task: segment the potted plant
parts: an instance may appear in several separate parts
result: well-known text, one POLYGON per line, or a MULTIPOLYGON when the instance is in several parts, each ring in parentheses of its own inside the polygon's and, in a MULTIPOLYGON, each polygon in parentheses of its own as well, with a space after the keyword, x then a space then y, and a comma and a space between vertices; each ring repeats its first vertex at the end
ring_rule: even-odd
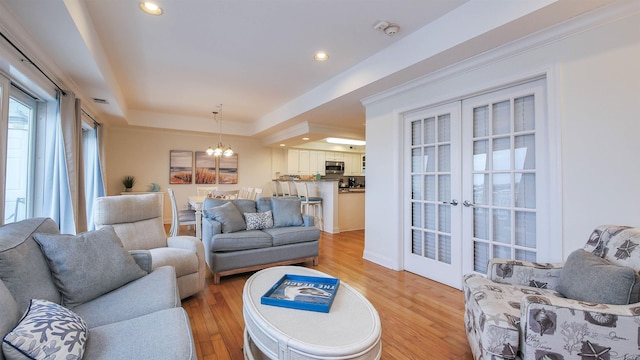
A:
POLYGON ((122 182, 125 187, 125 191, 127 192, 131 192, 132 190, 132 188, 135 184, 135 177, 131 176, 125 176, 122 180, 122 182))

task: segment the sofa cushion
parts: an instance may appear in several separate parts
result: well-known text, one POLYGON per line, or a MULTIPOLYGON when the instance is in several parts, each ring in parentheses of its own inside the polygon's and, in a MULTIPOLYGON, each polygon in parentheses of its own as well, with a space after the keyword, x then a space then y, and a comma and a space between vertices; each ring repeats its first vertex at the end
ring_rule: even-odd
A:
POLYGON ((261 197, 256 199, 256 211, 259 212, 265 212, 271 210, 272 210, 272 198, 268 197, 261 197))
POLYGON ((272 246, 272 237, 268 234, 259 230, 247 230, 245 231, 238 232, 231 234, 220 234, 213 236, 211 243, 211 252, 221 252, 243 250, 270 247, 272 246))
POLYGON ((8 360, 15 359, 70 359, 82 359, 87 339, 88 331, 86 323, 75 313, 57 304, 44 300, 33 299, 26 313, 15 328, 4 337, 2 347, 5 356, 8 360))
POLYGON ((111 226, 77 235, 42 234, 44 233, 34 234, 34 238, 40 246, 48 261, 55 283, 62 295, 62 304, 68 307, 73 307, 90 300, 115 289, 147 274, 136 263, 130 254, 123 248, 124 247, 111 226))
POLYGON ((558 289, 562 295, 570 299, 601 304, 626 304, 638 301, 638 294, 632 294, 636 283, 636 276, 633 269, 612 264, 608 261, 579 248, 570 254, 566 261, 560 274, 558 289))
POLYGON ((208 209, 206 214, 208 218, 219 222, 222 226, 222 233, 230 233, 246 229, 246 224, 241 212, 238 209, 231 201, 224 204, 213 208, 208 209))
POLYGON ((178 292, 178 288, 175 270, 171 265, 155 269, 149 274, 92 300, 75 307, 73 311, 84 319, 91 330, 95 327, 130 319, 162 310, 181 306, 181 302, 178 292))
MULTIPOLYGON (((18 305, 13 297, 7 288, 1 280, 0 282, 0 336, 6 334, 12 329, 13 329, 20 319, 21 313, 18 309, 18 305)), ((0 359, 3 359, 2 353, 0 350, 0 359)))
POLYGON ((31 299, 45 299, 57 303, 61 302, 61 295, 55 285, 46 260, 39 246, 32 237, 35 232, 58 234, 59 232, 57 225, 51 218, 32 218, 15 223, 8 224, 0 227, 0 274, 0 278, 11 293, 18 304, 21 314, 28 308, 31 299))
POLYGON ((274 227, 301 226, 303 225, 301 210, 301 201, 297 198, 271 198, 273 216, 274 218, 274 227))
POLYGON ((246 230, 258 230, 272 228, 273 226, 273 217, 272 212, 273 211, 269 210, 265 212, 255 213, 244 213, 245 221, 247 226, 246 230))
POLYGON ((197 359, 188 316, 183 308, 174 308, 155 312, 142 316, 90 329, 90 341, 85 353, 84 359, 197 359))
POLYGON ((605 254, 604 258, 614 264, 631 268, 637 271, 640 270, 640 243, 640 228, 628 228, 614 234, 610 239, 606 246, 607 250, 605 254))
POLYGON ((288 227, 265 229, 263 231, 271 236, 273 246, 277 246, 295 243, 300 243, 304 242, 315 241, 319 239, 320 233, 319 229, 315 227, 303 227, 288 227))
POLYGON ((238 208, 238 209, 242 214, 247 213, 255 213, 256 211, 256 203, 254 200, 244 199, 234 199, 230 201, 238 208))

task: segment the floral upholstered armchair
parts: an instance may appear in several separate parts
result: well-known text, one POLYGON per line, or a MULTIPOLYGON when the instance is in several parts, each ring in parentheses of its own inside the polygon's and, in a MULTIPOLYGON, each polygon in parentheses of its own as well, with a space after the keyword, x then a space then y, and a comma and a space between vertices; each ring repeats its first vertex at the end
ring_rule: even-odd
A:
POLYGON ((487 277, 475 274, 465 276, 463 287, 465 299, 465 324, 467 336, 475 359, 591 360, 640 359, 640 232, 640 228, 606 225, 595 229, 583 249, 575 250, 563 264, 544 264, 510 260, 492 259, 489 264, 487 277))

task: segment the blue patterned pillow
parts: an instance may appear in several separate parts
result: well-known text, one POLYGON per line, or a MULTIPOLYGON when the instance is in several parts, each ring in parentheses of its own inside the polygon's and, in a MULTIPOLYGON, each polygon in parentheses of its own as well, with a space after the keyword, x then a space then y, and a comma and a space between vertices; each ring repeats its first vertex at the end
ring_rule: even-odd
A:
POLYGON ((245 220, 246 226, 246 230, 259 230, 263 229, 272 228, 274 224, 273 223, 273 219, 272 212, 270 209, 269 211, 257 213, 244 213, 245 220))
POLYGON ((14 329, 3 338, 2 349, 7 360, 20 359, 39 359, 54 360, 58 359, 73 360, 82 358, 88 333, 87 326, 83 319, 71 311, 57 304, 44 300, 32 299, 24 316, 14 329))

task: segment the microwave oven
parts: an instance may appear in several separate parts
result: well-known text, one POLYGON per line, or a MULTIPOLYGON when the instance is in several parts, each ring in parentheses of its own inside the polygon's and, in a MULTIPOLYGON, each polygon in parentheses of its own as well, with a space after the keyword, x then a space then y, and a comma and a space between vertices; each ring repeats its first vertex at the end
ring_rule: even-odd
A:
POLYGON ((342 161, 325 161, 325 174, 336 174, 340 175, 344 174, 344 162, 342 161))

